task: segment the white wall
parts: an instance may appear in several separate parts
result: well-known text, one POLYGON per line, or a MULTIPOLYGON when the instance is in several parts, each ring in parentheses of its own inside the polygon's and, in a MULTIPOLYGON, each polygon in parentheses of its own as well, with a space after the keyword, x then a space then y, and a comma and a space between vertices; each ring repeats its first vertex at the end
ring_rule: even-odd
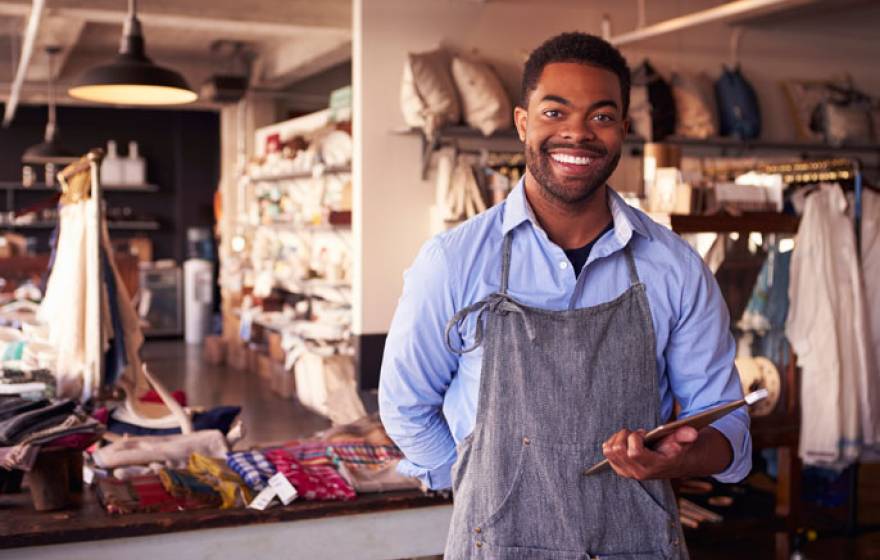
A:
MULTIPOLYGON (((606 0, 580 1, 571 0, 539 1, 517 0, 477 2, 470 0, 354 0, 355 163, 355 226, 360 246, 355 271, 355 333, 370 334, 386 332, 402 286, 402 274, 430 233, 428 210, 433 201, 433 182, 420 180, 420 143, 417 137, 396 135, 392 131, 403 127, 398 100, 401 72, 407 51, 425 51, 442 43, 464 51, 475 50, 495 66, 512 96, 518 90, 522 64, 527 53, 545 39, 559 32, 575 30, 598 33, 602 14, 611 14, 615 33, 633 29, 636 19, 636 2, 606 0)), ((872 22, 880 21, 880 8, 875 4, 852 14, 830 13, 818 17, 771 22, 749 27, 743 34, 740 52, 741 68, 757 90, 762 107, 765 139, 793 139, 793 128, 779 82, 787 78, 823 78, 849 72, 861 88, 880 95, 880 74, 876 70, 880 45, 872 22)), ((716 77, 723 62, 729 60, 730 28, 721 24, 713 24, 621 49, 632 66, 647 56, 661 72, 672 70, 704 70, 716 77)), ((648 3, 648 23, 716 5, 719 1, 683 0, 648 3)))

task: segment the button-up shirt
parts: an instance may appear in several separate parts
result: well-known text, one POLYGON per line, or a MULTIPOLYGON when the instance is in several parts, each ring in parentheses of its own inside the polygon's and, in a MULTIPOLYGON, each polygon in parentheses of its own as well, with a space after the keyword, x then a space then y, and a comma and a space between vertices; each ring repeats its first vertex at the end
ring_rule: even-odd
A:
MULTIPOLYGON (((451 487, 451 467, 456 458, 456 445, 474 430, 482 364, 483 348, 461 355, 449 351, 444 341, 447 322, 461 309, 500 289, 503 240, 508 231, 513 234, 508 294, 524 305, 559 311, 598 305, 621 296, 631 285, 624 249, 630 243, 640 279, 645 284, 656 338, 656 364, 662 420, 671 417, 674 399, 681 405, 680 417, 687 417, 717 405, 742 399, 742 388, 734 366, 735 344, 729 328, 729 314, 715 279, 696 252, 677 235, 630 206, 610 188, 608 199, 614 227, 599 238, 577 278, 563 249, 551 241, 534 216, 521 181, 503 203, 428 241, 404 276, 404 288, 387 337, 379 386, 380 415, 387 432, 407 456, 398 467, 401 473, 421 479, 432 490, 451 487)), ((714 477, 724 483, 744 479, 752 466, 748 411, 740 409, 712 423, 730 442, 734 456, 729 467, 714 477)), ((468 348, 474 343, 476 314, 472 314, 449 333, 453 347, 468 348)))

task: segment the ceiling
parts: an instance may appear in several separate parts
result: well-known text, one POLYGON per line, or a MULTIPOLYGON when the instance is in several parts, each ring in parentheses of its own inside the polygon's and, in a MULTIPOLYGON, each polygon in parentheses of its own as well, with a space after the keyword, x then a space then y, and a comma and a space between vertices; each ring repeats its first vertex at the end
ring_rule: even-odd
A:
MULTIPOLYGON (((292 83, 337 65, 351 58, 351 0, 139 0, 138 14, 143 26, 147 53, 155 62, 181 72, 196 89, 210 74, 236 69, 227 53, 212 53, 211 45, 219 41, 242 41, 253 57, 251 85, 261 89, 282 89, 292 83)), ((48 61, 44 48, 55 44, 63 48, 55 64, 60 93, 85 68, 110 60, 117 50, 127 9, 127 0, 45 0, 45 7, 21 95, 21 102, 40 102, 45 99, 45 81, 48 75, 48 61)), ((28 0, 0 0, 0 100, 9 96, 19 61, 22 43, 32 6, 28 0)))

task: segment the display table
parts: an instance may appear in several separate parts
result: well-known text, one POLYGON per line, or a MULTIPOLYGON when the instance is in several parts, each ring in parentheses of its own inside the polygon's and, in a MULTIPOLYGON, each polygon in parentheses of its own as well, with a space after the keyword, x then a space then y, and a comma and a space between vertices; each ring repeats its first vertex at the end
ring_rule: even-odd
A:
POLYGON ((451 501, 427 496, 415 491, 363 495, 350 502, 297 502, 285 507, 277 506, 263 512, 247 509, 194 511, 110 516, 99 505, 92 491, 86 490, 76 506, 68 510, 41 513, 33 510, 28 493, 0 496, 0 558, 31 559, 149 559, 165 558, 195 560, 206 558, 226 558, 393 559, 442 553, 452 512, 451 501))

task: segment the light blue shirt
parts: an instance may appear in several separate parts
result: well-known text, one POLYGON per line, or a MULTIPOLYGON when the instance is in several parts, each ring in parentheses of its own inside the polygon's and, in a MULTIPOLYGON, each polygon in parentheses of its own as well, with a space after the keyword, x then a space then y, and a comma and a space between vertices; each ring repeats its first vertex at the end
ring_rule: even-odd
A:
MULTIPOLYGON (((715 279, 696 252, 677 235, 625 203, 621 197, 609 189, 609 200, 614 226, 597 241, 578 278, 562 248, 552 242, 533 216, 521 181, 504 202, 427 242, 404 277, 404 288, 386 342, 379 387, 380 414, 386 430, 406 456, 397 470, 420 479, 432 490, 451 487, 451 467, 456 458, 456 445, 474 430, 483 352, 481 348, 461 356, 449 351, 444 343, 445 326, 457 311, 500 289, 503 236, 513 230, 509 294, 522 304, 555 311, 593 306, 615 299, 631 286, 623 247, 631 243, 640 279, 646 286, 656 339, 656 361, 663 420, 671 416, 674 398, 680 403, 682 418, 742 397, 742 389, 734 366, 735 344, 729 328, 729 314, 715 279)), ((729 439, 735 457, 727 469, 714 477, 723 482, 741 481, 751 469, 751 444, 748 411, 740 409, 711 424, 729 439)), ((473 314, 449 335, 453 345, 460 348, 472 346, 477 314, 473 314)))

